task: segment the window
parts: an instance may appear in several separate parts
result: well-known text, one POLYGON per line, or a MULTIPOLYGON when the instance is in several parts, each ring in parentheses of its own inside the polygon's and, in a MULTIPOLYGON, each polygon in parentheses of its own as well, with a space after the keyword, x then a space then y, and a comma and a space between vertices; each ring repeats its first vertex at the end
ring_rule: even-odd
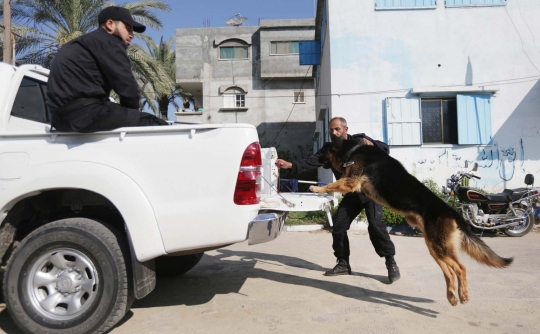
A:
POLYGON ((294 102, 292 103, 305 103, 305 100, 304 91, 296 91, 298 92, 294 92, 294 102))
POLYGON ((44 123, 49 123, 50 118, 48 108, 46 104, 47 84, 43 82, 28 77, 24 77, 18 90, 12 109, 11 115, 17 117, 44 123))
POLYGON ((436 8, 437 4, 437 0, 375 0, 375 10, 394 9, 401 9, 422 8, 436 8))
POLYGON ((236 94, 235 97, 235 107, 237 108, 241 108, 245 107, 245 94, 236 94))
POLYGON ((249 57, 249 47, 247 46, 228 46, 224 47, 220 47, 220 60, 235 59, 248 59, 249 57))
POLYGON ((245 94, 224 94, 224 108, 245 108, 245 94))
POLYGON ((277 55, 294 54, 298 54, 299 52, 299 42, 297 41, 287 41, 285 42, 271 42, 271 55, 277 55))
POLYGON ((424 144, 431 143, 458 144, 457 123, 457 109, 456 98, 451 99, 423 99, 421 102, 422 124, 422 138, 424 144))
POLYGON ((446 0, 445 5, 447 7, 454 7, 475 6, 499 6, 506 5, 507 1, 508 0, 446 0))
MULTIPOLYGON (((247 110, 246 103, 246 92, 241 88, 237 86, 232 86, 224 90, 223 94, 224 102, 222 110, 228 110, 226 109, 235 110, 240 109, 247 110)), ((220 90, 221 92, 221 87, 220 90)))
POLYGON ((421 99, 417 98, 388 98, 386 105, 386 119, 388 143, 392 145, 451 144, 471 145, 488 144, 491 139, 491 110, 489 94, 458 94, 454 97, 421 99))

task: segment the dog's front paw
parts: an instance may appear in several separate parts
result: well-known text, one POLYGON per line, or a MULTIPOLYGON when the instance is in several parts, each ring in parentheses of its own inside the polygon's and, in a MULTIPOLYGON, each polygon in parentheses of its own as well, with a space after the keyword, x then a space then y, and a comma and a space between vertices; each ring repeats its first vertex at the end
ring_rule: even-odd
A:
POLYGON ((309 187, 309 189, 311 192, 318 193, 323 193, 322 188, 323 190, 323 187, 315 186, 313 186, 313 185, 309 187))

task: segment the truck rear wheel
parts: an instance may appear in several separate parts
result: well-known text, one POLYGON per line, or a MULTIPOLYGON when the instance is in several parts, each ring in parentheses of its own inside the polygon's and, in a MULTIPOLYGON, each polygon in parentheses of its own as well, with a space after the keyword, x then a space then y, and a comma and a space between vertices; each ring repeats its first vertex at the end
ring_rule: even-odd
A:
POLYGON ((12 255, 7 266, 3 285, 5 302, 12 319, 20 328, 29 333, 103 333, 112 328, 127 312, 129 292, 125 256, 121 250, 126 244, 125 237, 109 226, 89 219, 79 218, 71 218, 44 225, 25 237, 12 255))
POLYGON ((202 253, 193 254, 178 256, 162 256, 155 259, 156 275, 161 276, 170 276, 168 277, 178 276, 186 273, 197 265, 203 256, 204 252, 202 253))

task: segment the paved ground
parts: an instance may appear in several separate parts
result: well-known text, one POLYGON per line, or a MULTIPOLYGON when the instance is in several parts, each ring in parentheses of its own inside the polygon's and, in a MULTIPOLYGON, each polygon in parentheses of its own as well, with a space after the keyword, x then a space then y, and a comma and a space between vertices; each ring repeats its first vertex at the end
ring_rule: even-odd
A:
MULTIPOLYGON (((515 256, 515 263, 507 270, 493 269, 479 265, 463 254, 463 261, 467 267, 471 300, 468 304, 451 307, 445 296, 445 285, 441 271, 429 255, 422 237, 392 236, 398 251, 397 259, 403 278, 392 285, 388 284, 383 260, 377 257, 366 234, 358 232, 351 235, 353 275, 330 278, 322 276, 322 271, 334 265, 331 249, 331 235, 327 232, 300 233, 287 232, 271 243, 249 246, 245 243, 207 253, 199 265, 185 276, 173 279, 160 279, 155 291, 145 299, 136 302, 132 310, 112 333, 307 333, 482 333, 538 333, 540 326, 540 232, 534 232, 522 238, 488 237, 483 240, 502 256, 515 256)), ((0 304, 0 332, 17 333, 7 313, 0 304)))

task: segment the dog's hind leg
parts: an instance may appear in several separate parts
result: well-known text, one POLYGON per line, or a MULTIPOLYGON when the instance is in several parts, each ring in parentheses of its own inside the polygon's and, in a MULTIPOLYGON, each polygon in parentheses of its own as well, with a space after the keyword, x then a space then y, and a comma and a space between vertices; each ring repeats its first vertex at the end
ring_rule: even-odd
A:
POLYGON ((442 270, 446 282, 447 290, 447 298, 449 302, 452 306, 456 306, 458 304, 458 300, 455 295, 456 288, 455 283, 456 278, 456 274, 452 268, 445 261, 434 254, 430 251, 430 252, 433 257, 442 270))
POLYGON ((457 277, 458 285, 458 294, 460 302, 463 304, 467 303, 469 300, 468 290, 468 286, 466 274, 466 268, 459 260, 457 253, 457 249, 453 249, 449 251, 449 256, 445 258, 445 261, 450 268, 454 271, 457 277))
POLYGON ((458 294, 460 302, 464 304, 469 301, 467 280, 466 273, 466 268, 459 260, 458 255, 458 251, 461 247, 462 235, 463 232, 457 228, 457 224, 454 219, 443 219, 445 218, 439 220, 447 229, 449 237, 445 239, 444 250, 444 255, 445 253, 444 261, 456 275, 458 284, 458 294))
POLYGON ((346 177, 348 178, 343 178, 336 181, 327 185, 322 187, 316 186, 310 186, 309 190, 316 193, 320 193, 339 192, 344 194, 355 191, 361 192, 360 180, 357 178, 352 178, 346 177))

